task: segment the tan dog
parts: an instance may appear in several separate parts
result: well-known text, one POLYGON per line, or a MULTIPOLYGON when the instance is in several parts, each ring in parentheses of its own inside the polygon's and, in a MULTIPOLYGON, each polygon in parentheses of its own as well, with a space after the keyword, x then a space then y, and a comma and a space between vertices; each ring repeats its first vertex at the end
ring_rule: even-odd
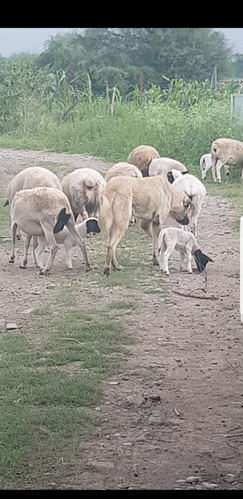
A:
POLYGON ((162 224, 169 214, 181 224, 185 225, 189 222, 187 214, 190 204, 190 200, 187 195, 169 183, 166 178, 161 176, 138 178, 119 176, 111 179, 107 184, 104 191, 104 196, 98 220, 101 231, 108 234, 108 245, 104 270, 104 274, 109 276, 111 263, 114 269, 121 269, 116 259, 115 251, 118 244, 124 235, 129 225, 129 222, 132 216, 142 219, 141 226, 152 239, 153 245, 153 265, 158 264, 158 235, 162 224))

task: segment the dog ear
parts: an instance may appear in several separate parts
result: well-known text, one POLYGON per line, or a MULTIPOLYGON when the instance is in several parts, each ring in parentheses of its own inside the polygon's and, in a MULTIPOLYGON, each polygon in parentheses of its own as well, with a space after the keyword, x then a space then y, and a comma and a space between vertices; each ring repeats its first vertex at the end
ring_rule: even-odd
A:
POLYGON ((170 183, 173 184, 174 180, 175 180, 173 175, 171 171, 170 170, 167 174, 167 178, 170 183))
POLYGON ((204 270, 208 262, 213 262, 213 260, 205 254, 202 253, 200 249, 198 250, 196 250, 193 254, 195 261, 196 262, 198 271, 201 272, 204 270))

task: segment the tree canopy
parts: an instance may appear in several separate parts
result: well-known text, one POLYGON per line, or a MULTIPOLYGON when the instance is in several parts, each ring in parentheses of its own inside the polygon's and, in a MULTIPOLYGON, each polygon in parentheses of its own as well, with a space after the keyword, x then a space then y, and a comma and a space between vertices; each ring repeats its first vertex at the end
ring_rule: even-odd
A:
POLYGON ((194 80, 201 82, 211 78, 216 65, 218 78, 231 78, 233 70, 233 54, 223 34, 210 28, 88 28, 84 30, 75 30, 71 33, 54 36, 46 42, 44 52, 38 56, 38 64, 41 68, 48 65, 52 71, 64 70, 69 83, 78 90, 82 89, 82 85, 88 73, 92 83, 92 89, 95 95, 104 95, 106 87, 112 88, 116 86, 122 94, 126 95, 141 83, 141 73, 143 80, 143 88, 146 89, 151 83, 165 89, 169 79, 180 78, 187 82, 194 80))

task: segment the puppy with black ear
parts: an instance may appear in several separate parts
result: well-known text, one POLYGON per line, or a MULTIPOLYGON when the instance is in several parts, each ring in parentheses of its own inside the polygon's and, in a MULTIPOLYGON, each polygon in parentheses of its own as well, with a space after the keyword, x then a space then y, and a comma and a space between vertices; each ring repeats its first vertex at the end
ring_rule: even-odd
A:
POLYGON ((158 238, 158 254, 160 270, 169 276, 169 270, 168 263, 170 255, 174 249, 179 251, 180 259, 180 271, 191 273, 193 272, 191 264, 192 254, 197 264, 197 269, 195 272, 201 273, 205 268, 208 262, 213 262, 211 258, 204 254, 202 252, 194 235, 188 231, 174 227, 168 227, 160 231, 158 238))

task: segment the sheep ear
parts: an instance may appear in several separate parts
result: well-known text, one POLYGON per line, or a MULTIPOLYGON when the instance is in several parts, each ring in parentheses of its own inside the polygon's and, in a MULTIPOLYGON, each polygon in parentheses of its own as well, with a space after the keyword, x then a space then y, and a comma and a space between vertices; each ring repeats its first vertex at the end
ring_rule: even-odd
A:
POLYGON ((184 175, 190 172, 188 171, 182 171, 181 174, 184 175))

